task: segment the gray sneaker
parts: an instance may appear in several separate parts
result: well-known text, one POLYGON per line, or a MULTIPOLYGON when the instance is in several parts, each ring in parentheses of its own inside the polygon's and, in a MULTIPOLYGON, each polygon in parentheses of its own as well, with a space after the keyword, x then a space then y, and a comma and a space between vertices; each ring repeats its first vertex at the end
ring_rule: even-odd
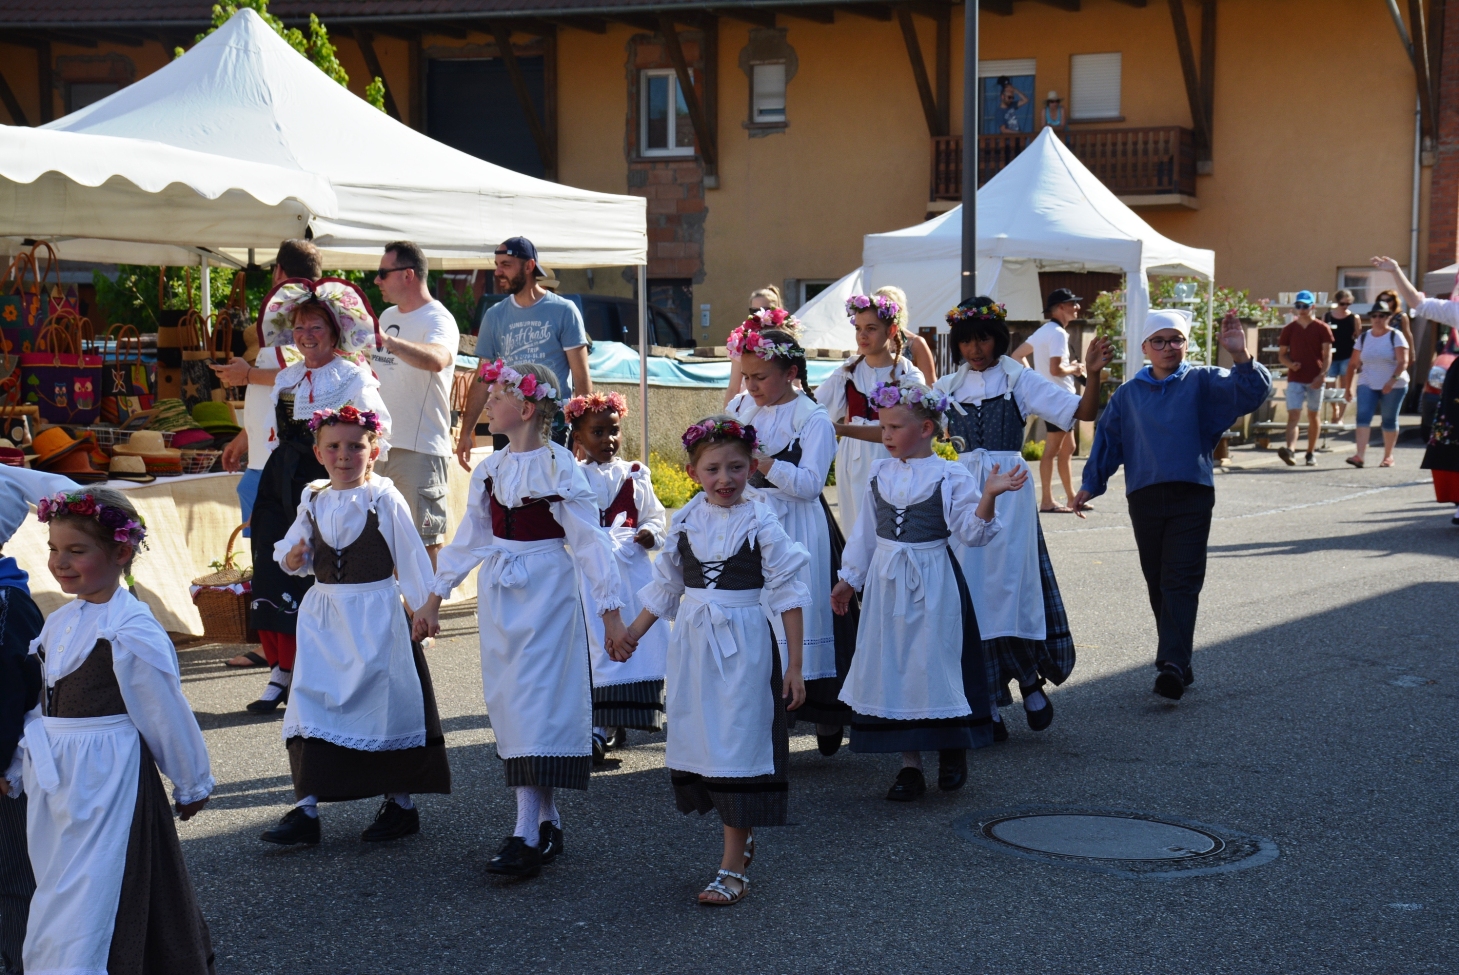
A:
POLYGON ((1284 446, 1280 448, 1277 452, 1280 459, 1289 466, 1295 466, 1295 458, 1292 450, 1284 446))
POLYGON ((1316 463, 1314 455, 1311 451, 1305 454, 1305 466, 1311 467, 1315 467, 1316 463))

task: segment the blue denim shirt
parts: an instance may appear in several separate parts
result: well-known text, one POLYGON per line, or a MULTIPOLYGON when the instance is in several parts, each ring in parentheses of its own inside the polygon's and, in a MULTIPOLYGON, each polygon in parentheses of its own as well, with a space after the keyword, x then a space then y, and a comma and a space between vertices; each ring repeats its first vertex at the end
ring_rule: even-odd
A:
POLYGON ((1105 492, 1108 480, 1122 463, 1125 467, 1127 494, 1156 483, 1187 482, 1213 486, 1213 452, 1222 435, 1238 418, 1259 406, 1268 397, 1272 379, 1267 369, 1253 359, 1229 369, 1185 363, 1163 380, 1157 380, 1148 366, 1114 392, 1098 422, 1091 454, 1083 472, 1082 488, 1095 498, 1105 492))

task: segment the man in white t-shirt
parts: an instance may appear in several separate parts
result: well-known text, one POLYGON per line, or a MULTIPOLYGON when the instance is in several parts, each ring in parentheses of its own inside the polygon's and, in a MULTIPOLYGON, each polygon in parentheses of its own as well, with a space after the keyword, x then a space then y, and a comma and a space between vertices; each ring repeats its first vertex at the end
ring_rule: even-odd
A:
POLYGON ((388 456, 376 464, 375 471, 391 479, 406 500, 417 528, 434 564, 437 552, 445 540, 448 461, 453 452, 449 399, 460 332, 454 319, 442 303, 432 298, 428 290, 426 258, 414 242, 398 241, 386 245, 375 280, 384 298, 394 304, 379 315, 384 348, 372 352, 372 367, 380 382, 380 394, 390 412, 392 424, 388 456))
MULTIPOLYGON (((1065 327, 1080 316, 1082 298, 1065 288, 1056 288, 1048 297, 1045 310, 1048 320, 1012 353, 1012 358, 1021 360, 1031 356, 1034 370, 1072 393, 1077 393, 1074 377, 1083 374, 1083 365, 1068 360, 1070 337, 1065 327)), ((1046 513, 1067 513, 1073 510, 1066 504, 1055 504, 1052 493, 1052 476, 1056 459, 1067 503, 1075 495, 1072 486, 1071 459, 1075 444, 1074 434, 1045 421, 1048 434, 1040 464, 1041 496, 1039 511, 1046 513)))

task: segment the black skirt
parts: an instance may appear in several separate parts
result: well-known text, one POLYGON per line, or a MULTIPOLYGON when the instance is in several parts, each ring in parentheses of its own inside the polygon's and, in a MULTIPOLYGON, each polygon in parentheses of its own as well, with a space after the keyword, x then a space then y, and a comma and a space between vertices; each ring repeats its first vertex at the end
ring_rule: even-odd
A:
POLYGON ((665 679, 656 679, 592 687, 593 723, 595 727, 615 728, 619 727, 651 732, 661 731, 664 725, 665 679))
POLYGON ((310 444, 282 439, 270 456, 262 472, 250 523, 254 574, 252 582, 252 624, 256 629, 289 634, 296 633, 297 612, 303 597, 315 582, 313 576, 296 576, 286 573, 274 558, 274 546, 281 541, 296 518, 302 493, 311 481, 328 478, 327 472, 314 456, 310 444))
POLYGON ((1021 687, 1041 687, 1047 682, 1060 686, 1071 674, 1076 662, 1076 652, 1065 608, 1045 542, 1042 528, 1037 526, 1037 544, 1041 584, 1046 624, 1045 640, 1033 640, 1017 637, 999 637, 984 641, 984 651, 990 667, 989 679, 998 696, 998 704, 1006 706, 1013 702, 1008 686, 1013 681, 1021 687))
MULTIPOLYGON (((859 625, 860 597, 853 594, 848 612, 843 616, 833 616, 833 633, 835 649, 836 676, 805 681, 806 699, 801 707, 790 713, 791 725, 798 721, 842 727, 851 723, 852 715, 850 707, 838 699, 853 659, 859 625)), ((838 580, 846 538, 822 495, 819 500, 828 525, 830 548, 830 572, 832 588, 838 580)))

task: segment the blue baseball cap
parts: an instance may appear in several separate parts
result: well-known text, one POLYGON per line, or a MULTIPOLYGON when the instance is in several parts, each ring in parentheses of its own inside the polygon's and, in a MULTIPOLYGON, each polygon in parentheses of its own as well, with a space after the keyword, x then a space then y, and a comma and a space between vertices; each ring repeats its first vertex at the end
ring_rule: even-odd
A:
POLYGON ((494 254, 513 257, 523 260, 534 260, 534 276, 540 278, 546 276, 539 260, 535 246, 530 240, 524 237, 520 236, 506 239, 496 250, 494 254))
POLYGON ((1310 306, 1315 304, 1315 296, 1311 291, 1305 290, 1301 290, 1293 298, 1294 304, 1304 303, 1310 306))

